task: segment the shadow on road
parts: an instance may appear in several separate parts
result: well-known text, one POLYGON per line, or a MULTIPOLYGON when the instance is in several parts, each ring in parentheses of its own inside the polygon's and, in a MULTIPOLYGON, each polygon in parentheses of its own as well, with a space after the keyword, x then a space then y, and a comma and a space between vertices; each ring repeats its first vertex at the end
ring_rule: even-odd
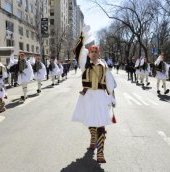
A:
POLYGON ((142 86, 143 91, 144 90, 148 90, 152 89, 152 87, 146 86, 142 86))
POLYGON ((42 88, 42 90, 45 89, 54 88, 54 86, 50 85, 47 86, 42 88))
POLYGON ((38 96, 38 94, 36 93, 26 96, 29 98, 33 98, 38 96))
POLYGON ((98 164, 96 160, 93 159, 94 153, 95 152, 91 150, 87 150, 87 152, 85 153, 83 158, 79 159, 78 159, 74 162, 73 162, 69 165, 61 170, 61 172, 104 172, 104 169, 101 168, 100 164, 98 164))
POLYGON ((158 95, 159 99, 159 100, 167 102, 170 102, 170 96, 166 95, 158 95))
POLYGON ((21 101, 19 100, 21 99, 16 99, 14 99, 18 101, 16 101, 12 100, 14 101, 10 103, 5 106, 7 108, 5 109, 10 109, 20 105, 24 103, 21 101))

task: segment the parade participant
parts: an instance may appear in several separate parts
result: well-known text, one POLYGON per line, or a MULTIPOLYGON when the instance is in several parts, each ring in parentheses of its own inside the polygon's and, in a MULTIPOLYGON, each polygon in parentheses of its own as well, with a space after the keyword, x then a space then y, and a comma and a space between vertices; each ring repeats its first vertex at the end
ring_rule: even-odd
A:
POLYGON ((67 79, 67 74, 69 70, 68 67, 68 63, 64 63, 62 64, 63 66, 63 70, 62 79, 67 79))
POLYGON ((59 76, 60 70, 57 64, 57 60, 55 58, 51 58, 50 60, 49 71, 49 75, 50 75, 52 80, 52 84, 50 85, 54 86, 55 84, 55 78, 59 76))
POLYGON ((62 82, 60 80, 62 76, 63 72, 63 66, 61 62, 61 61, 58 60, 57 66, 58 65, 60 71, 58 77, 58 83, 62 82))
POLYGON ((168 76, 168 66, 166 62, 163 60, 165 60, 165 56, 163 52, 162 52, 160 56, 159 56, 155 62, 156 71, 157 85, 157 93, 160 94, 161 92, 159 88, 160 86, 160 81, 162 81, 164 90, 164 94, 168 94, 169 93, 169 89, 166 89, 166 80, 168 76))
POLYGON ((135 64, 133 60, 133 57, 130 61, 129 65, 129 69, 131 81, 132 82, 136 81, 136 77, 135 68, 135 64))
POLYGON ((107 58, 106 61, 108 68, 110 68, 111 71, 113 67, 113 62, 111 58, 107 58))
POLYGON ((41 91, 41 84, 42 86, 41 82, 46 79, 46 74, 47 74, 45 65, 41 62, 41 58, 40 56, 36 56, 35 59, 35 64, 33 65, 34 77, 34 78, 37 82, 38 86, 37 93, 40 93, 41 91))
POLYGON ((136 73, 135 71, 136 75, 136 84, 140 83, 139 82, 140 79, 141 81, 141 66, 144 64, 141 64, 145 62, 144 61, 143 59, 142 61, 143 57, 141 57, 137 59, 135 65, 136 73))
POLYGON ((91 46, 88 52, 85 48, 84 43, 84 37, 85 36, 81 35, 74 52, 76 56, 77 60, 82 71, 82 82, 83 90, 80 95, 76 106, 73 115, 72 120, 77 121, 82 123, 89 128, 91 136, 90 147, 88 148, 93 150, 97 147, 97 163, 106 163, 104 156, 104 146, 106 130, 105 131, 105 126, 112 123, 111 118, 111 111, 112 105, 115 105, 114 89, 116 88, 116 83, 112 74, 105 63, 100 59, 99 47, 95 46, 91 46), (87 55, 89 56, 87 59, 87 55))
POLYGON ((141 66, 141 83, 144 87, 144 79, 146 79, 146 85, 147 87, 150 83, 148 80, 149 75, 150 71, 150 66, 146 58, 142 59, 141 63, 142 61, 141 66))
POLYGON ((18 73, 18 59, 15 57, 14 52, 15 51, 13 51, 10 56, 10 60, 7 66, 7 68, 8 68, 11 75, 11 86, 12 86, 16 87, 17 85, 17 81, 18 75, 17 77, 18 73))
POLYGON ((27 87, 28 83, 32 80, 34 75, 33 74, 33 70, 31 65, 26 59, 25 53, 21 52, 20 54, 19 52, 18 67, 18 84, 21 85, 22 85, 23 95, 21 96, 21 100, 25 101, 25 100, 27 97, 27 87))
POLYGON ((77 71, 78 65, 76 60, 73 61, 73 65, 75 72, 76 75, 77 71))
POLYGON ((120 66, 119 60, 116 64, 116 68, 117 72, 116 73, 118 74, 120 66))
POLYGON ((4 97, 5 98, 7 98, 7 96, 5 88, 4 79, 7 78, 7 72, 5 67, 0 61, 0 113, 5 111, 6 110, 5 105, 4 97))

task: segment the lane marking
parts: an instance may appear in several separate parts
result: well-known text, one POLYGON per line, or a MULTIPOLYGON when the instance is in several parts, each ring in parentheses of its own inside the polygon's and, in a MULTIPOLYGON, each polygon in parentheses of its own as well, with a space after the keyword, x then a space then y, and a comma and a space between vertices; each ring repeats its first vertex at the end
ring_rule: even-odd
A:
POLYGON ((129 105, 132 105, 132 102, 136 103, 136 104, 141 106, 142 104, 134 98, 127 93, 123 92, 125 93, 123 93, 129 105))
POLYGON ((158 131, 158 135, 160 135, 165 142, 170 146, 170 137, 167 137, 165 133, 162 131, 158 131))
POLYGON ((152 100, 148 98, 147 99, 148 101, 154 105, 158 106, 159 104, 152 100))
POLYGON ((146 101, 142 99, 142 97, 135 93, 132 94, 138 99, 138 100, 144 104, 144 105, 149 106, 148 102, 147 104, 146 101))
POLYGON ((0 122, 1 122, 6 118, 4 116, 0 116, 0 122))

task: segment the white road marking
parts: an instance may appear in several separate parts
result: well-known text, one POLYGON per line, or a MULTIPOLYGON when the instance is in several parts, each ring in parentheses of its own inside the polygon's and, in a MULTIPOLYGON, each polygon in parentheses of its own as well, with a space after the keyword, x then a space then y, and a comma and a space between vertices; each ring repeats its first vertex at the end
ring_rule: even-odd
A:
POLYGON ((170 146, 170 137, 167 137, 165 133, 162 131, 158 131, 158 135, 160 135, 165 142, 170 146))
POLYGON ((6 118, 4 116, 0 116, 0 122, 1 122, 6 118))
POLYGON ((138 99, 138 100, 144 104, 144 105, 149 106, 149 104, 145 102, 147 101, 145 100, 143 100, 142 97, 135 93, 132 94, 138 99))
POLYGON ((158 106, 159 104, 152 100, 148 98, 145 99, 154 105, 158 106))
POLYGON ((141 106, 142 104, 130 95, 127 93, 123 93, 129 105, 132 105, 132 102, 136 103, 136 104, 141 106))

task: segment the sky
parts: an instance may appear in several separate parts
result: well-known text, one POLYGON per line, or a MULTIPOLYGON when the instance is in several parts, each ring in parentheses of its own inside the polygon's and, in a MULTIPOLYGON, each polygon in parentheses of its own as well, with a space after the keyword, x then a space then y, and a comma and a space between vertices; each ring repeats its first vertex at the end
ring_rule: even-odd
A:
POLYGON ((86 0, 77 0, 77 4, 81 6, 80 7, 84 15, 85 23, 85 24, 90 25, 92 33, 93 32, 95 32, 107 26, 108 26, 111 21, 101 9, 92 3, 86 0))
MULTIPOLYGON (((92 36, 93 34, 94 36, 95 37, 96 37, 97 31, 101 30, 103 28, 107 27, 111 24, 112 20, 113 19, 109 19, 103 11, 96 5, 88 0, 77 0, 77 4, 80 5, 80 9, 81 9, 84 15, 84 18, 85 24, 90 25, 91 29, 92 36)), ((121 0, 116 0, 116 2, 117 2, 121 0)), ((114 1, 115 0, 112 0, 112 4, 114 1)))

